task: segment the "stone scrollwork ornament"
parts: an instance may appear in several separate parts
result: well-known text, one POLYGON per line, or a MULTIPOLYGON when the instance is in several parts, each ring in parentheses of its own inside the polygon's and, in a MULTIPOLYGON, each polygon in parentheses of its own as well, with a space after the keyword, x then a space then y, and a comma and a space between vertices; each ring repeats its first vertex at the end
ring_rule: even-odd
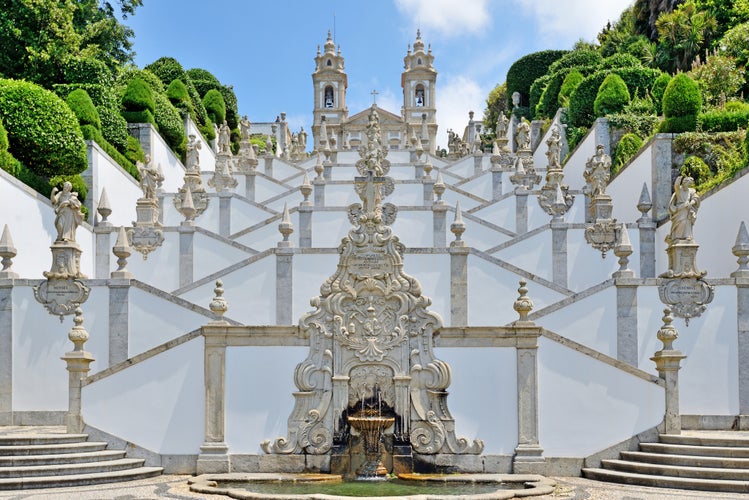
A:
POLYGON ((368 144, 362 150, 356 189, 362 201, 349 207, 348 216, 353 227, 339 246, 340 257, 337 269, 321 286, 320 295, 310 300, 314 310, 302 316, 299 322, 301 335, 309 340, 310 349, 306 359, 296 367, 294 378, 298 391, 294 393, 295 404, 288 422, 288 435, 261 443, 265 453, 292 454, 328 454, 347 445, 352 428, 361 433, 357 425, 369 415, 381 416, 387 424, 385 438, 419 453, 481 453, 484 443, 454 437, 454 421, 447 408, 447 389, 451 380, 450 366, 433 355, 433 336, 443 324, 439 315, 427 309, 432 301, 421 294, 421 284, 403 271, 404 246, 388 225, 395 219, 395 206, 381 202, 393 189, 386 176, 389 166, 384 159, 387 150, 382 147, 377 111, 373 105, 367 132, 368 144))

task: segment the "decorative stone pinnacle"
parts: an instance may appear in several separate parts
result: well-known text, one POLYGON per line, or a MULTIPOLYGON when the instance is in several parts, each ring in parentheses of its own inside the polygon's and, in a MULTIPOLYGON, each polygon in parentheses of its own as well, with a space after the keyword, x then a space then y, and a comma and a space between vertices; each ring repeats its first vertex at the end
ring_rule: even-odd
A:
POLYGON ((443 202, 442 197, 446 189, 446 186, 443 180, 442 176, 441 171, 438 171, 437 180, 433 187, 433 191, 437 197, 435 204, 444 204, 444 200, 443 202))
POLYGON ((309 204, 309 197, 312 193, 313 189, 308 176, 305 171, 302 184, 300 188, 300 191, 304 198, 302 204, 305 205, 309 204))
POLYGON ((433 166, 429 160, 428 155, 423 166, 424 177, 427 178, 431 178, 431 171, 433 170, 433 166))
POLYGON ((77 307, 74 312, 74 325, 68 333, 68 337, 74 344, 74 348, 73 352, 83 352, 83 344, 89 339, 89 334, 83 326, 83 322, 84 320, 82 311, 80 307, 77 307))
POLYGON ((2 266, 2 270, 0 270, 0 278, 11 279, 17 278, 18 274, 12 271, 12 259, 17 255, 17 251, 12 240, 11 234, 6 223, 3 229, 2 236, 0 236, 0 254, 2 266))
POLYGON ((528 291, 526 279, 521 279, 519 282, 519 286, 518 290, 519 296, 513 304, 513 308, 520 316, 518 321, 523 322, 529 322, 528 315, 533 308, 533 302, 527 295, 528 291))
POLYGON ((277 245, 286 247, 291 246, 291 242, 289 240, 289 236, 293 233, 294 229, 293 224, 291 221, 287 203, 285 203, 283 213, 282 220, 278 227, 279 232, 283 235, 283 240, 277 245))
POLYGON ((104 188, 103 186, 97 207, 97 211, 101 218, 98 225, 106 226, 111 225, 107 219, 112 212, 105 186, 104 188))
POLYGON ((647 183, 643 183, 643 185, 638 203, 637 208, 642 214, 638 222, 644 222, 649 220, 647 213, 652 209, 652 203, 648 188, 647 183))
POLYGON ((186 184, 186 187, 182 203, 180 208, 180 212, 184 215, 186 221, 192 221, 196 215, 196 211, 193 200, 192 192, 189 184, 186 184))
POLYGON ((323 164, 322 155, 318 152, 317 156, 317 160, 314 169, 317 175, 316 179, 315 180, 319 181, 323 180, 324 165, 323 164))
POLYGON ((671 313, 671 309, 667 307, 663 310, 664 314, 663 319, 663 326, 657 331, 657 337, 663 344, 663 351, 669 351, 673 350, 673 341, 678 338, 678 330, 672 325, 673 317, 671 313))
POLYGON ((461 211, 459 202, 456 202, 455 211, 455 218, 453 222, 450 227, 451 231, 455 236, 455 241, 451 242, 451 246, 465 246, 465 242, 461 238, 466 229, 466 226, 462 219, 461 211))
POLYGON ((210 303, 209 307, 216 319, 208 324, 229 324, 223 317, 228 310, 228 304, 226 300, 223 296, 224 292, 222 280, 217 280, 215 289, 214 290, 215 296, 210 303))
POLYGON ((749 266, 747 265, 749 262, 749 235, 744 221, 742 221, 738 232, 735 244, 732 248, 732 252, 738 259, 739 268, 730 275, 733 277, 749 277, 749 266))
POLYGON ((117 262, 118 266, 117 270, 111 273, 112 278, 127 278, 131 276, 128 270, 126 269, 127 261, 131 254, 131 249, 124 226, 121 226, 119 230, 116 242, 112 250, 114 255, 119 258, 117 262))

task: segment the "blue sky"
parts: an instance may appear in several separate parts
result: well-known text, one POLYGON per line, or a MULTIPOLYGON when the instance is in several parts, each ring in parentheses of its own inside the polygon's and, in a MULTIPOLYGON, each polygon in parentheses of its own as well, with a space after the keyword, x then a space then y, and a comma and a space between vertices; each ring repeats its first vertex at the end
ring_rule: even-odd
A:
POLYGON ((294 132, 302 126, 309 131, 312 119, 312 74, 317 46, 324 44, 328 29, 335 32, 335 40, 341 47, 348 79, 347 103, 350 116, 371 105, 373 88, 378 92, 377 105, 400 115, 401 98, 400 77, 408 44, 414 41, 417 28, 421 29, 423 42, 431 44, 438 73, 437 96, 438 144, 445 145, 447 128, 462 130, 468 119, 468 111, 473 110, 481 118, 488 92, 497 84, 503 82, 510 65, 525 54, 546 49, 570 49, 578 39, 592 41, 608 20, 615 21, 631 0, 267 0, 144 0, 144 5, 125 21, 135 32, 134 46, 136 65, 142 67, 163 56, 175 57, 186 69, 197 67, 211 71, 222 83, 233 86, 238 99, 240 114, 247 114, 252 122, 272 121, 283 110, 294 132))

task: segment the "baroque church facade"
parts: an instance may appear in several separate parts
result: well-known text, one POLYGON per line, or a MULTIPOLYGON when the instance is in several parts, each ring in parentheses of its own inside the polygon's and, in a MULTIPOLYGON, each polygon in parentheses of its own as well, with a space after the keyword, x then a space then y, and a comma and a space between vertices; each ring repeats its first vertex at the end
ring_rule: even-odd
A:
MULTIPOLYGON (((402 150, 414 146, 417 140, 421 140, 424 151, 435 153, 437 128, 436 113, 436 86, 437 72, 433 65, 434 57, 430 47, 426 48, 418 30, 412 49, 410 43, 404 61, 404 69, 401 76, 403 99, 400 115, 379 108, 380 125, 385 143, 389 149, 402 150)), ((314 91, 313 126, 313 150, 320 151, 327 147, 342 149, 357 149, 366 143, 365 131, 368 122, 369 108, 350 116, 346 101, 348 81, 340 46, 337 48, 329 31, 322 53, 319 47, 315 59, 315 70, 312 74, 314 91)))

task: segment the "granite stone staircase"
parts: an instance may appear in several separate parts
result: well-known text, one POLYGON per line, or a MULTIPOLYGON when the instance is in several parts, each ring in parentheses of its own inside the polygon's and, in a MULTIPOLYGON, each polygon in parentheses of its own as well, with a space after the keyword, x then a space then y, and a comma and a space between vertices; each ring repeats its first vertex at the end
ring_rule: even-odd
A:
POLYGON ((151 477, 159 475, 164 471, 161 467, 145 467, 143 459, 127 458, 124 450, 107 450, 107 442, 89 442, 86 434, 66 434, 64 427, 52 426, 38 427, 30 426, 0 427, 0 490, 13 490, 78 486, 126 481, 151 477))
POLYGON ((638 451, 622 451, 618 460, 602 460, 601 468, 583 468, 584 477, 596 480, 646 486, 737 493, 749 493, 749 432, 729 431, 685 431, 680 435, 661 434, 657 443, 640 443, 638 451))

